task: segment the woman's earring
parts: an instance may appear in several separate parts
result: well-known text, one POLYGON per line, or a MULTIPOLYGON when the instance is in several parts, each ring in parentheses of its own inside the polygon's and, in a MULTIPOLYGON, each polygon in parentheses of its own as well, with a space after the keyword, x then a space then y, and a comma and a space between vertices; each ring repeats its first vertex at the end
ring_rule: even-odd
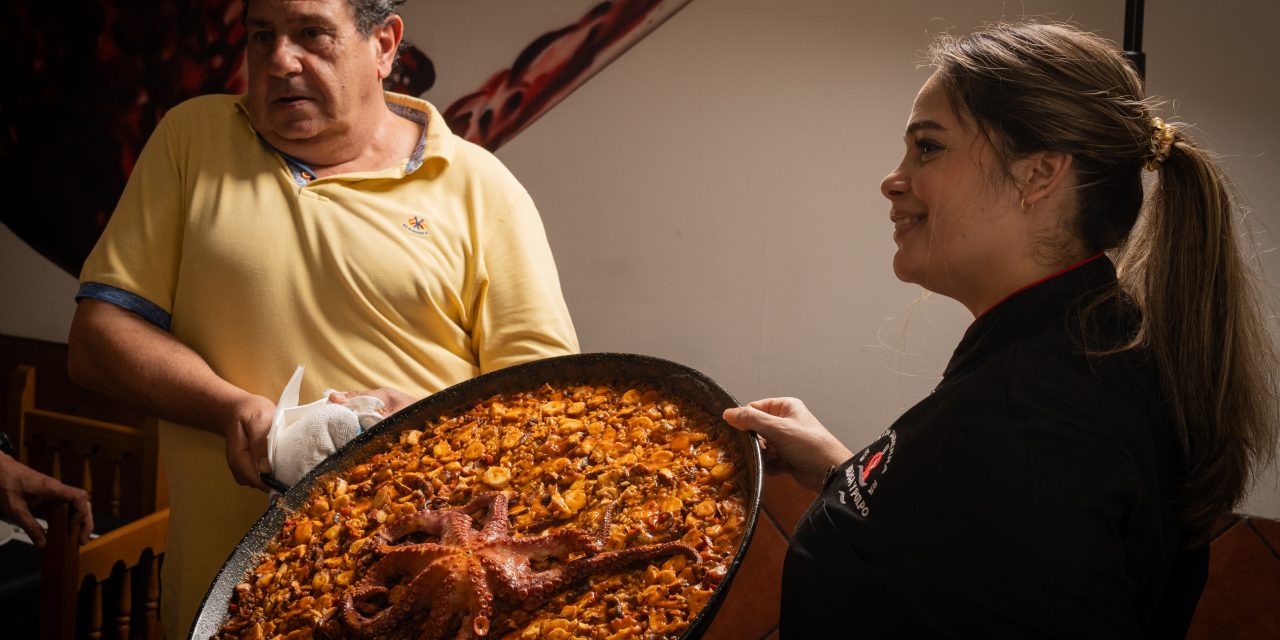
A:
POLYGON ((1021 197, 1020 202, 1021 208, 1024 214, 1029 214, 1034 206, 1034 204, 1030 206, 1027 205, 1025 197, 1021 197))

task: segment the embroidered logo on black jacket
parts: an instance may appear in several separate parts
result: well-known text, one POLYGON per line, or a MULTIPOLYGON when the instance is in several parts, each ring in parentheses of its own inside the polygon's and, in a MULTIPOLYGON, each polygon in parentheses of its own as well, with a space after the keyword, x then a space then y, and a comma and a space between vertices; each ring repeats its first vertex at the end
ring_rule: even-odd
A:
POLYGON ((871 512, 869 501, 879 486, 881 480, 887 473, 892 460, 897 438, 896 432, 890 427, 880 438, 857 454, 844 470, 845 490, 839 493, 840 503, 851 506, 864 518, 869 517, 871 512))

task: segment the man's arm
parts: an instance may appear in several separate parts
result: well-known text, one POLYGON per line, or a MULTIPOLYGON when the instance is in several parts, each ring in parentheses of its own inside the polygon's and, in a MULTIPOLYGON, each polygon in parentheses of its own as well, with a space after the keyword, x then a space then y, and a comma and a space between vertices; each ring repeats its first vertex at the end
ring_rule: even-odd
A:
POLYGON ((258 476, 258 471, 269 471, 266 438, 276 406, 269 399, 246 392, 218 376, 201 356, 171 335, 132 312, 107 302, 85 298, 79 304, 70 330, 68 372, 78 384, 131 404, 155 417, 216 433, 226 438, 228 463, 238 483, 267 491, 258 476))

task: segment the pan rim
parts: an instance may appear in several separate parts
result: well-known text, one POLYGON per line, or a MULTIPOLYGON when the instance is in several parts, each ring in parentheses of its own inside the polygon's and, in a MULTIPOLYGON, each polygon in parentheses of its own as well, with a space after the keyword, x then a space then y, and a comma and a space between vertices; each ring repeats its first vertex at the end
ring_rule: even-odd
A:
MULTIPOLYGON (((427 396, 368 429, 316 466, 270 505, 233 548, 209 586, 192 621, 188 638, 212 638, 229 617, 228 604, 235 586, 242 578, 251 559, 258 557, 283 525, 285 515, 303 505, 320 476, 355 465, 382 440, 421 423, 428 411, 431 420, 490 398, 493 394, 517 390, 491 391, 522 378, 552 383, 572 381, 589 382, 576 372, 598 367, 611 373, 591 379, 598 382, 623 381, 660 385, 679 381, 666 389, 708 411, 715 418, 719 410, 740 405, 730 393, 707 375, 682 363, 654 356, 619 352, 596 352, 552 357, 532 361, 477 376, 427 396), (663 373, 663 380, 647 380, 643 374, 663 373), (642 375, 628 375, 628 371, 639 371, 642 375)), ((696 640, 705 632, 725 598, 730 585, 749 548, 758 520, 763 487, 763 461, 756 437, 723 424, 734 433, 747 464, 748 484, 745 488, 748 515, 743 534, 723 579, 678 640, 696 640)))

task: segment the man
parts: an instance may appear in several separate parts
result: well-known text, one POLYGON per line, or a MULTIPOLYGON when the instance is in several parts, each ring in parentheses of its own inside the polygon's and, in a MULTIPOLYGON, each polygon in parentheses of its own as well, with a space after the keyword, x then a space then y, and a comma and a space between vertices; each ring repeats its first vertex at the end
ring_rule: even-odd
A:
POLYGON ((451 134, 435 108, 418 99, 382 92, 404 30, 393 0, 254 0, 246 5, 249 85, 245 96, 204 96, 170 110, 149 141, 102 238, 85 264, 70 341, 70 369, 77 382, 134 402, 161 419, 161 455, 167 471, 172 519, 164 573, 163 616, 167 636, 185 636, 202 596, 227 554, 266 506, 266 497, 230 482, 264 490, 257 473, 267 470, 265 440, 277 396, 299 362, 308 366, 300 397, 317 398, 323 389, 376 390, 392 412, 431 392, 486 371, 578 349, 539 216, 528 194, 493 156, 451 134))

